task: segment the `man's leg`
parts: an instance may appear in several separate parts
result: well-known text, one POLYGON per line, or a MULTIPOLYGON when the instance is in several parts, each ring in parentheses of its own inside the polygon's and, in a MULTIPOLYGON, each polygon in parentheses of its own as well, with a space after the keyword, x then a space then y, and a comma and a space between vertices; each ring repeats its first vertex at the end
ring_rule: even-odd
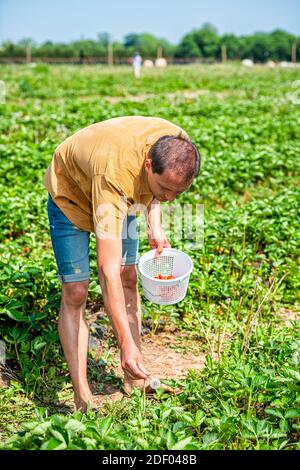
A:
POLYGON ((86 412, 87 403, 92 401, 92 395, 87 380, 87 363, 88 341, 88 328, 84 316, 86 302, 87 298, 89 280, 84 280, 86 281, 62 283, 62 296, 58 327, 59 334, 64 353, 69 369, 74 391, 74 397, 76 408, 86 412))
POLYGON ((87 372, 88 329, 84 317, 85 307, 88 293, 89 275, 89 232, 79 229, 65 216, 49 195, 47 204, 51 238, 58 269, 59 279, 62 284, 62 297, 58 325, 59 335, 69 369, 74 390, 76 407, 85 410, 88 402, 91 398, 91 393, 87 381, 87 372))

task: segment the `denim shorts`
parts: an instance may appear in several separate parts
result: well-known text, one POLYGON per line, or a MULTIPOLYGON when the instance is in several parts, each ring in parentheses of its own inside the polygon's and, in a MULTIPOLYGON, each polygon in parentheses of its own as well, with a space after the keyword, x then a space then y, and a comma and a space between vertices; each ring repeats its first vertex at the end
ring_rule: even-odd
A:
MULTIPOLYGON (((51 239, 58 269, 58 278, 60 282, 75 282, 89 279, 90 275, 89 244, 90 232, 82 230, 75 225, 68 219, 54 202, 49 194, 47 206, 51 239)), ((135 215, 128 215, 124 221, 122 233, 122 256, 121 265, 130 265, 137 264, 139 260, 138 233, 138 223, 135 215)))

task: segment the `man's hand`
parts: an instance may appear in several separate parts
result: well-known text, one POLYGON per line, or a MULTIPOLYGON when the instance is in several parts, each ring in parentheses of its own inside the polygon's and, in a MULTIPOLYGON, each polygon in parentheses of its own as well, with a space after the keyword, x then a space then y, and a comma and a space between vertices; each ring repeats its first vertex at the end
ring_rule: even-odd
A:
POLYGON ((126 374, 130 379, 143 379, 145 380, 150 378, 151 374, 147 371, 143 365, 142 358, 141 354, 139 350, 134 344, 121 347, 121 354, 120 352, 121 360, 121 364, 122 368, 126 374))
POLYGON ((157 253, 160 254, 163 250, 163 248, 171 248, 171 246, 167 238, 163 229, 160 225, 152 227, 153 226, 148 226, 147 232, 149 243, 151 249, 157 249, 157 253))

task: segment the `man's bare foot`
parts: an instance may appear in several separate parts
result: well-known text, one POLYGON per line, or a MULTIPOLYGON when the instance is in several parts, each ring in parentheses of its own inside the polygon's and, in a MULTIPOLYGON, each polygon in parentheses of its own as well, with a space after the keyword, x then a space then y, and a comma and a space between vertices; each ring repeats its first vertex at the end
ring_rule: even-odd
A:
MULTIPOLYGON (((129 378, 125 372, 124 377, 124 389, 125 391, 129 396, 132 392, 133 388, 138 388, 143 391, 145 391, 146 395, 151 396, 156 391, 148 383, 146 386, 146 381, 142 379, 134 380, 129 378)), ((162 383, 161 383, 160 387, 164 388, 164 393, 174 394, 178 394, 183 390, 180 388, 173 388, 162 383)))
POLYGON ((75 406, 77 411, 81 411, 82 413, 86 413, 89 404, 92 409, 96 408, 96 405, 93 399, 93 397, 91 393, 90 395, 86 396, 74 396, 74 400, 75 406))
POLYGON ((132 392, 133 388, 139 388, 140 390, 144 390, 145 386, 145 381, 144 379, 140 379, 134 380, 135 379, 130 379, 126 373, 124 373, 124 389, 125 391, 129 396, 132 392))
MULTIPOLYGON (((169 386, 162 383, 160 384, 160 388, 163 388, 164 393, 166 393, 172 395, 176 395, 180 394, 183 390, 183 389, 179 387, 175 388, 169 386)), ((150 384, 145 388, 145 392, 146 396, 150 397, 151 396, 157 391, 151 387, 150 384)))

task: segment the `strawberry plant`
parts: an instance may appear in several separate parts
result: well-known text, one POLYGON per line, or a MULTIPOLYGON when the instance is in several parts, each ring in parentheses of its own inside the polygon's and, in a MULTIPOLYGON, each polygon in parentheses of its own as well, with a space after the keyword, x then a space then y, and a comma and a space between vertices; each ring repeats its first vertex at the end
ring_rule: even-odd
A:
MULTIPOLYGON (((149 69, 137 83, 128 67, 109 70, 104 67, 45 66, 30 68, 23 66, 1 66, 1 79, 5 82, 7 95, 5 103, 0 104, 0 184, 1 194, 0 217, 0 341, 5 345, 6 363, 2 368, 11 377, 8 385, 0 388, 1 448, 17 449, 299 449, 299 352, 300 336, 297 320, 284 325, 279 314, 282 308, 294 313, 299 305, 299 199, 300 107, 288 97, 295 91, 293 84, 299 77, 299 68, 268 70, 260 66, 247 70, 229 64, 225 66, 203 66, 169 67, 163 71, 149 69), (43 185, 43 176, 57 145, 75 131, 92 123, 121 115, 153 115, 170 120, 186 129, 202 154, 202 169, 189 190, 176 199, 176 204, 204 204, 204 245, 193 250, 193 240, 173 235, 179 225, 173 220, 169 236, 172 247, 186 251, 195 262, 186 297, 178 304, 165 306, 153 305, 142 296, 144 323, 150 321, 153 336, 168 325, 185 336, 180 348, 187 351, 193 346, 193 354, 205 354, 205 369, 200 373, 190 368, 184 378, 164 381, 172 386, 183 386, 184 393, 170 397, 159 388, 150 400, 136 389, 131 399, 107 402, 98 413, 91 410, 85 416, 60 403, 70 400, 70 382, 57 331, 60 291, 50 240, 46 209, 47 193, 43 185)), ((120 378, 114 374, 111 350, 115 345, 113 338, 107 333, 108 319, 100 317, 94 323, 103 334, 97 338, 98 351, 89 353, 90 376, 102 390, 107 386, 120 386, 120 378)), ((95 241, 93 237, 90 246, 92 275, 89 293, 89 313, 94 312, 102 298, 97 279, 95 241)), ((145 233, 140 233, 140 252, 150 249, 145 233)), ((176 347, 175 334, 171 346, 176 347)))

